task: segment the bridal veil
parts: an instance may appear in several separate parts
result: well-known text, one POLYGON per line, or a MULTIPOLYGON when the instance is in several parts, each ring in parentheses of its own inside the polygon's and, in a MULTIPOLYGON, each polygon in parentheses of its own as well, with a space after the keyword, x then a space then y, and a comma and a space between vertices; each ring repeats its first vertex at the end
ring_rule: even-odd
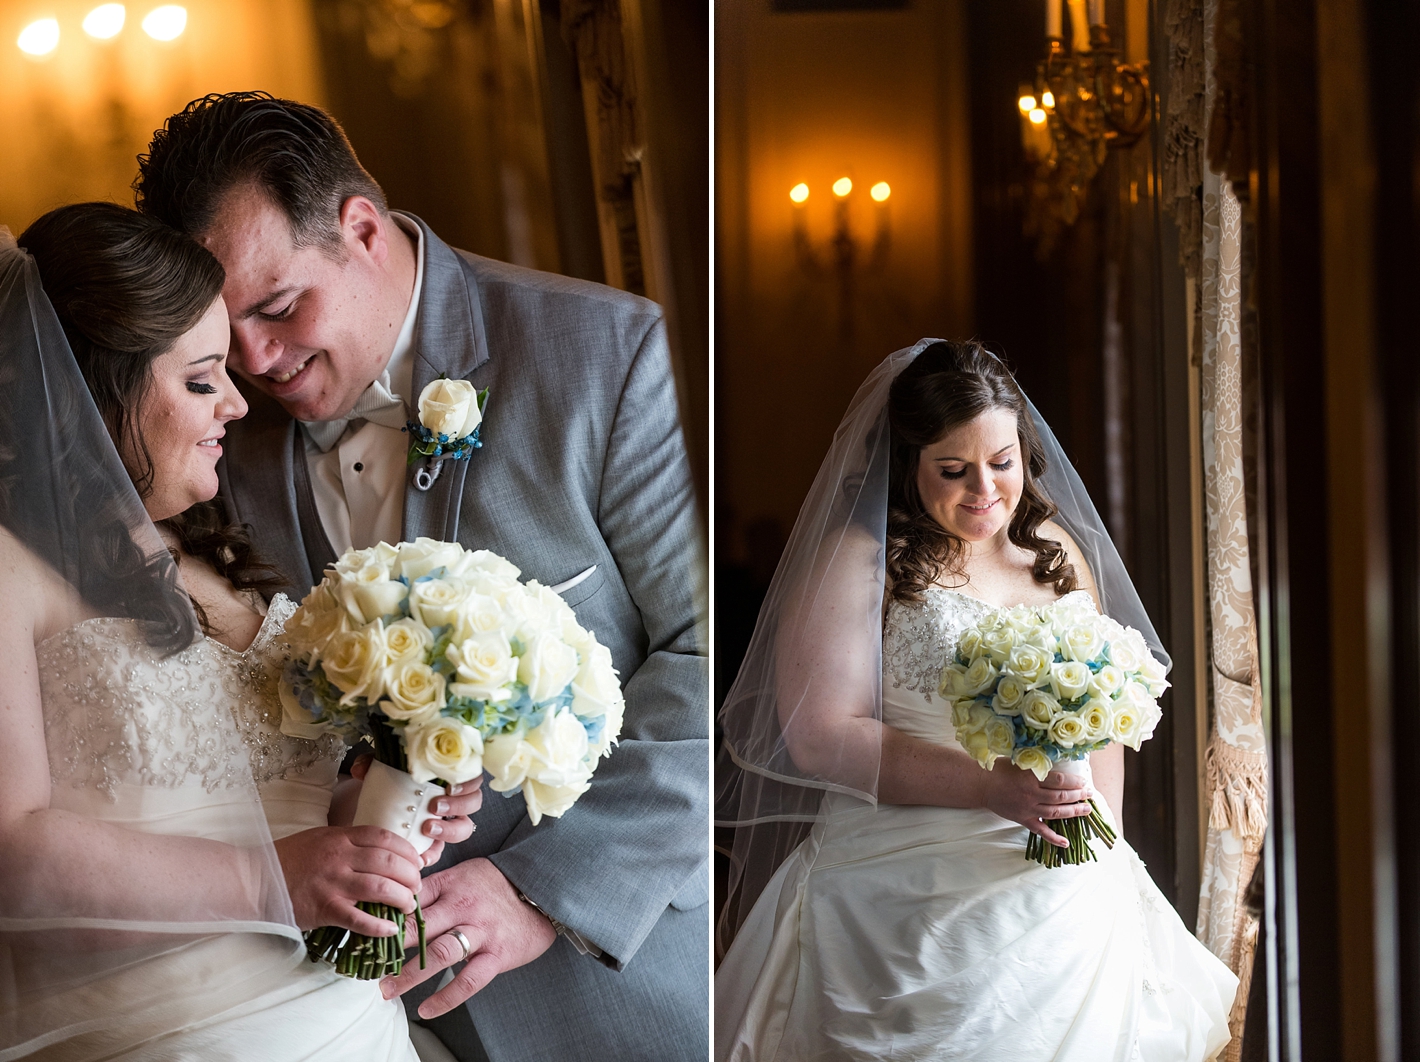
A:
MULTIPOLYGON (((869 374, 850 404, 798 516, 766 596, 743 663, 718 714, 724 736, 716 772, 716 826, 733 827, 728 900, 717 926, 717 950, 722 955, 770 878, 816 820, 825 794, 834 791, 875 805, 881 749, 883 624, 890 429, 886 405, 892 382, 921 352, 940 340, 926 339, 890 355, 869 374), (826 712, 857 717, 862 726, 834 729, 850 736, 827 748, 815 723, 826 712)), ((1083 484, 1048 425, 1028 401, 1046 469, 1035 481, 1058 510, 1055 520, 1073 537, 1094 577, 1103 612, 1143 633, 1155 656, 1168 660, 1131 580, 1083 484)))
MULTIPOLYGON (((305 957, 237 723, 222 698, 179 700, 160 687, 180 660, 200 671, 202 632, 170 558, 129 479, 43 290, 35 262, 0 228, 0 526, 36 560, 80 622, 34 647, 50 767, 49 799, 36 802, 56 827, 79 839, 65 855, 73 873, 45 875, 35 850, 0 851, 0 1062, 35 1054, 69 1060, 118 1056, 178 1028, 196 1026, 261 995, 305 957), (242 869, 239 885, 214 888, 209 857, 242 869), (176 715, 149 710, 166 696, 176 715)), ((22 662, 30 646, 9 647, 22 662)))

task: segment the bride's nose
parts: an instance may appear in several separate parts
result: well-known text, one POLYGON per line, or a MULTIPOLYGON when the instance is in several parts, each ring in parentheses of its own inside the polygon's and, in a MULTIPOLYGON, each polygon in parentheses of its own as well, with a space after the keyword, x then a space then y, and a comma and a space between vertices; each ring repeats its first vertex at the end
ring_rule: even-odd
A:
POLYGON ((224 422, 239 419, 245 416, 248 411, 248 404, 238 389, 234 381, 229 375, 224 373, 222 383, 220 387, 220 396, 215 412, 215 418, 224 422))
POLYGON ((280 358, 284 352, 284 345, 277 338, 264 336, 252 328, 234 328, 232 330, 229 357, 235 368, 248 377, 263 376, 280 358))

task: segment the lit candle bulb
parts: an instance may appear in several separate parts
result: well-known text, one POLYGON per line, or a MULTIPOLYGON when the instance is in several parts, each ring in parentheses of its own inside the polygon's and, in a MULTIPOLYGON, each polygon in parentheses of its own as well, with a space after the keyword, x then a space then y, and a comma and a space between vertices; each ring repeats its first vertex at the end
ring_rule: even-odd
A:
POLYGON ((1046 14, 1045 31, 1047 38, 1061 39, 1062 16, 1061 5, 1062 0, 1046 0, 1046 14))
POLYGON ((789 194, 792 201, 797 205, 803 205, 809 196, 809 188, 807 184, 801 182, 793 187, 789 194))
POLYGON ((1104 0, 1088 0, 1088 19, 1091 26, 1104 24, 1104 0))

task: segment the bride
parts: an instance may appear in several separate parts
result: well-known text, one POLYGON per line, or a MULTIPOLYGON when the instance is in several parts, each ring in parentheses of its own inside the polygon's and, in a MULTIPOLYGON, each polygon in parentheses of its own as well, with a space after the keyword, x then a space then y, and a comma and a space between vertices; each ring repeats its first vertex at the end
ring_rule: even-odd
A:
POLYGON ((1132 585, 1069 461, 1001 361, 977 344, 924 341, 887 359, 857 392, 802 510, 765 602, 749 653, 720 714, 729 758, 717 804, 724 824, 737 826, 722 939, 734 935, 715 977, 716 1059, 755 1062, 852 1059, 1101 1062, 1212 1060, 1225 1047, 1236 978, 1184 928, 1123 838, 1094 862, 1048 869, 1023 857, 1028 830, 1062 847, 1066 841, 1045 822, 1088 814, 1091 794, 1117 831, 1125 767, 1118 743, 1090 756, 1093 785, 1052 772, 1042 781, 1004 761, 985 772, 959 746, 937 680, 962 631, 995 608, 1074 597, 1143 632, 1157 656, 1167 661, 1132 585))
POLYGON ((257 595, 272 582, 241 530, 226 526, 213 499, 224 425, 247 410, 223 367, 229 339, 221 265, 196 243, 129 209, 95 202, 64 207, 41 218, 16 243, 0 228, 0 665, 5 678, 0 723, 0 1062, 28 1057, 78 1062, 101 1059, 417 1060, 399 1000, 384 1000, 375 982, 350 980, 306 959, 300 931, 328 923, 387 937, 396 927, 357 910, 356 901, 378 901, 412 912, 422 865, 438 858, 443 842, 467 838, 480 796, 475 783, 451 797, 429 832, 440 838, 422 859, 405 840, 377 828, 340 825, 350 814, 331 805, 344 749, 334 737, 315 742, 282 736, 275 683, 285 660, 281 628, 295 606, 279 594, 264 611, 257 595))

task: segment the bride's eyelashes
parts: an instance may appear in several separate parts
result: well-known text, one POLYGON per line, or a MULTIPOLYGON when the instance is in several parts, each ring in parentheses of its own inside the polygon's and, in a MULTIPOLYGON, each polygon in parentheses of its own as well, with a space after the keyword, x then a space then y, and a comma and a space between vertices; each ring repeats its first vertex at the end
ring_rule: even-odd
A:
MULTIPOLYGON (((940 470, 944 479, 955 480, 963 478, 966 473, 966 468, 964 468, 954 471, 944 468, 940 470)), ((990 467, 997 472, 1005 472, 1010 470, 1014 463, 1012 459, 1000 464, 994 463, 990 463, 990 467)))
POLYGON ((199 381, 187 381, 186 387, 190 393, 201 395, 212 395, 217 393, 217 388, 212 384, 199 381))

